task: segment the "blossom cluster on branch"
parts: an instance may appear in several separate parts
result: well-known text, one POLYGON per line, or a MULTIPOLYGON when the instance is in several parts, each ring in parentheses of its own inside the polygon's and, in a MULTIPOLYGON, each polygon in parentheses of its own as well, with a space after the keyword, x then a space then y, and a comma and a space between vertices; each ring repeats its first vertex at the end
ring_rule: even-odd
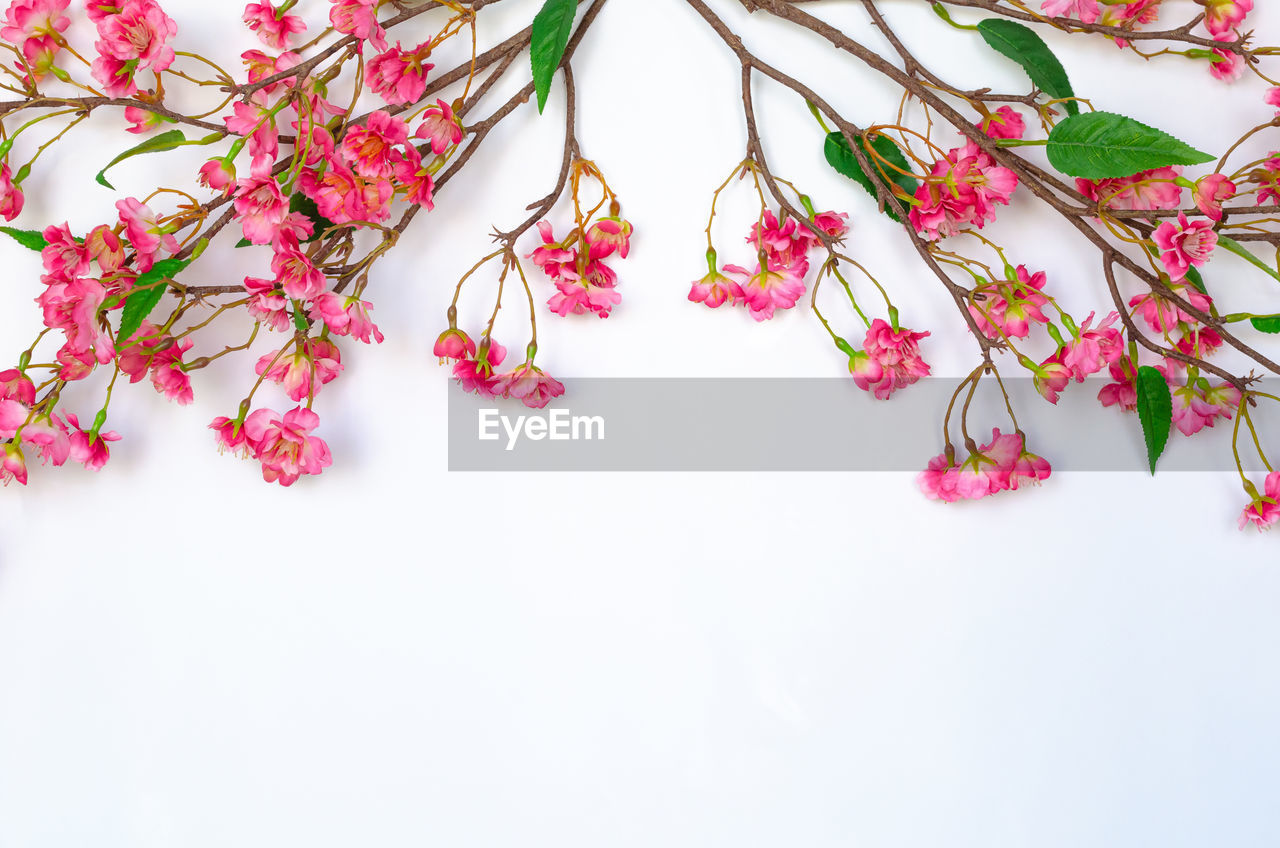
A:
MULTIPOLYGON (((708 308, 738 307, 760 322, 796 307, 805 296, 859 388, 884 401, 929 375, 927 330, 903 321, 890 289, 845 246, 859 214, 893 219, 976 344, 979 362, 957 387, 943 421, 943 447, 918 480, 929 499, 973 500, 1046 480, 1051 463, 1029 450, 1000 369, 1027 375, 1049 404, 1092 375, 1111 375, 1098 401, 1138 415, 1153 472, 1174 428, 1187 437, 1228 421, 1246 498, 1241 525, 1280 523, 1280 473, 1271 466, 1255 416, 1260 404, 1280 399, 1262 390, 1260 377, 1280 373, 1267 345, 1280 330, 1280 315, 1219 310, 1206 269, 1227 251, 1278 283, 1280 270, 1250 246, 1280 247, 1280 145, 1269 139, 1280 124, 1280 83, 1268 76, 1267 60, 1279 49, 1258 44, 1249 24, 1254 0, 1196 0, 1192 15, 1170 24, 1173 4, 1155 0, 857 0, 891 50, 878 51, 811 12, 821 0, 736 0, 750 13, 811 32, 901 94, 898 113, 861 127, 833 108, 820 89, 759 58, 704 0, 685 0, 739 61, 746 149, 712 197, 705 275, 693 282, 687 298, 708 308), (1207 153, 1074 90, 1067 69, 1040 34, 1051 29, 1081 39, 1106 39, 1142 60, 1198 62, 1208 70, 1205 85, 1256 84, 1257 127, 1207 153), (755 88, 765 79, 806 102, 824 138, 823 156, 835 172, 866 189, 865 210, 824 210, 772 168, 755 111, 755 88), (1012 203, 1045 203, 1095 253, 1108 299, 1087 315, 1073 315, 1055 294, 1054 269, 1037 268, 987 229, 1012 203), (909 48, 884 13, 891 4, 927 3, 939 18, 1026 72, 1028 91, 967 90, 942 78, 909 48), (740 264, 722 263, 711 232, 725 190, 747 179, 759 201, 740 264), (971 402, 983 383, 1001 391, 1009 417, 982 443, 969 433, 971 402), (823 284, 839 287, 855 332, 818 309, 823 284), (1216 354, 1229 347, 1252 364, 1248 374, 1230 370, 1216 354), (1240 453, 1250 447, 1270 474, 1251 479, 1240 453)), ((98 110, 119 110, 140 139, 99 173, 127 158, 196 145, 212 152, 189 186, 118 199, 116 218, 79 233, 57 222, 1 229, 43 258, 42 330, 0 379, 1 477, 26 483, 28 457, 101 469, 120 434, 105 428, 121 375, 185 404, 193 400, 192 374, 220 358, 249 350, 263 334, 277 341, 252 363, 252 384, 238 409, 210 424, 220 448, 258 461, 265 479, 287 486, 333 462, 314 406, 319 391, 343 373, 344 348, 383 341, 370 300, 374 269, 501 121, 534 97, 540 110, 557 75, 567 101, 563 154, 551 191, 459 279, 433 350, 464 390, 542 408, 566 388, 537 364, 537 316, 607 318, 621 302, 616 265, 628 255, 633 230, 600 166, 580 154, 572 57, 606 0, 545 0, 530 26, 481 53, 476 18, 499 0, 302 0, 326 11, 327 27, 310 32, 296 0, 247 4, 237 14, 259 41, 234 72, 182 48, 181 27, 151 0, 10 0, 4 16, 0 114, 0 215, 12 223, 24 212, 24 186, 47 151, 98 110), (237 283, 200 286, 180 280, 202 256, 232 244, 262 251, 262 272, 237 283), (492 336, 502 300, 514 296, 529 306, 529 333, 520 358, 492 336), (458 304, 464 288, 491 273, 492 312, 482 327, 460 327, 458 304), (237 318, 245 327, 243 344, 205 350, 201 330, 237 318), (532 71, 521 90, 472 118, 502 78, 532 71), (192 113, 174 106, 177 92, 215 95, 209 108, 192 113), (295 406, 279 412, 258 399, 269 383, 295 406), (101 383, 96 415, 81 414, 86 392, 64 390, 101 383), (97 35, 73 45, 71 18, 80 15, 97 35), (572 202, 572 219, 552 214, 562 198, 572 202), (542 243, 517 250, 517 241, 536 230, 542 243)))

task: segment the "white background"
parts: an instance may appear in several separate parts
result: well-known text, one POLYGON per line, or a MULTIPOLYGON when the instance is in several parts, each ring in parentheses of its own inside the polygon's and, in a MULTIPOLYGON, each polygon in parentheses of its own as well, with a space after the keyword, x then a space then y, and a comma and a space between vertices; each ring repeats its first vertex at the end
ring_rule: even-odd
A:
MULTIPOLYGON (((454 281, 486 248, 489 228, 510 225, 552 184, 564 99, 557 90, 545 117, 519 111, 416 226, 414 243, 380 266, 372 294, 385 345, 343 345, 347 371, 317 403, 335 467, 288 490, 261 483, 255 464, 217 455, 206 423, 232 411, 252 379, 250 356, 200 374, 192 407, 170 406, 144 383, 121 394, 109 424, 124 435, 103 473, 33 467, 31 486, 0 491, 0 846, 657 846, 1274 846, 1280 839, 1280 682, 1277 539, 1234 530, 1244 499, 1232 475, 1058 474, 1044 488, 951 508, 925 502, 908 474, 449 475, 444 434, 447 373, 429 357, 454 281)), ((609 320, 542 318, 542 364, 568 383, 580 376, 838 376, 844 364, 805 308, 757 326, 742 312, 712 312, 685 302, 689 280, 703 273, 701 236, 710 192, 744 151, 735 61, 680 0, 613 0, 577 61, 583 150, 605 169, 637 231, 632 258, 619 266, 624 303, 609 320)), ((860 189, 830 174, 820 157, 821 133, 795 99, 763 86, 760 106, 772 163, 827 206, 855 213, 850 248, 891 284, 908 324, 935 331, 924 350, 938 374, 965 374, 975 359, 948 302, 890 223, 876 217, 860 189)), ((1225 88, 1177 57, 1142 67, 1110 45, 1055 42, 1081 94, 1213 149, 1269 115, 1257 85, 1225 88)), ((22 227, 68 219, 77 230, 111 218, 114 195, 90 183, 101 162, 127 144, 106 117, 36 169, 22 227)), ((857 122, 892 119, 895 97, 851 62, 718 2, 771 60, 802 73, 857 122)), ((1104 288, 1081 240, 1020 196, 997 232, 1081 315, 1104 306, 1104 288)), ((1026 90, 1019 72, 969 34, 944 28, 921 2, 883 3, 929 65, 966 85, 1026 90)), ((181 44, 232 62, 252 41, 233 29, 240 5, 169 1, 181 44)), ((38 259, 9 245, 0 341, 11 360, 37 327, 38 259)), ((1267 280, 1227 257, 1211 278, 1228 309, 1277 306, 1267 280)), ((187 185, 200 153, 124 163, 115 185, 141 197, 163 175, 187 185)), ((538 3, 512 0, 483 13, 488 42, 527 23, 538 3)), ((234 282, 266 261, 240 254, 191 267, 196 282, 234 282)), ((751 214, 749 189, 740 186, 717 237, 729 262, 751 214)), ((818 9, 873 42, 856 3, 833 2, 818 9)), ((470 327, 487 311, 483 281, 462 310, 470 327)), ((1280 38, 1280 14, 1255 11, 1259 31, 1280 38)), ((506 314, 502 339, 518 340, 520 306, 506 314)), ((80 417, 91 419, 97 401, 83 393, 80 417)), ((1170 21, 1193 8, 1172 0, 1170 21)), ((921 465, 940 445, 920 445, 921 465)), ((324 4, 302 0, 314 20, 324 4)))

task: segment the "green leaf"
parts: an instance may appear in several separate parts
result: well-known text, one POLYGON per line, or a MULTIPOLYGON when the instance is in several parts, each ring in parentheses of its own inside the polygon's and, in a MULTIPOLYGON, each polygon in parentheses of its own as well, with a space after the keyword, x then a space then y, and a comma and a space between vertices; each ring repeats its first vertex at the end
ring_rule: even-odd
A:
POLYGON ((166 151, 185 145, 188 141, 181 130, 170 130, 150 138, 117 156, 102 169, 95 178, 96 182, 114 191, 115 187, 108 182, 105 177, 105 172, 118 163, 134 156, 147 153, 166 151))
POLYGON ((290 212, 297 212, 303 214, 313 225, 313 234, 301 243, 309 243, 319 238, 326 229, 335 226, 335 223, 321 214, 315 201, 300 192, 291 195, 289 208, 290 212))
MULTIPOLYGON (((868 148, 865 137, 858 141, 870 163, 877 171, 873 178, 865 172, 840 131, 827 134, 824 151, 827 161, 837 172, 856 181, 878 202, 877 184, 890 188, 895 184, 908 196, 914 195, 919 184, 911 174, 911 168, 901 149, 888 136, 878 135, 868 148), (888 161, 889 165, 877 161, 877 157, 888 161)), ((900 222, 899 216, 886 204, 884 211, 892 219, 900 222)))
POLYGON ((1238 242, 1219 233, 1217 245, 1244 259, 1257 268, 1280 282, 1280 273, 1238 242))
MULTIPOLYGON (((1002 19, 987 19, 977 24, 977 29, 988 45, 998 52, 1018 63, 1024 69, 1036 88, 1055 99, 1071 98, 1075 96, 1067 74, 1059 60, 1039 35, 1029 28, 1012 20, 1002 19)), ((1074 100, 1065 100, 1064 107, 1071 116, 1079 114, 1079 104, 1074 100)))
POLYGON ((1154 367, 1143 366, 1138 369, 1136 382, 1137 394, 1137 407, 1147 449, 1151 473, 1154 475, 1158 461, 1166 447, 1172 427, 1172 395, 1165 376, 1154 367))
POLYGON ((148 317, 158 304, 167 290, 167 285, 162 285, 161 281, 172 278, 190 264, 191 260, 185 259, 168 258, 155 263, 151 269, 137 279, 134 290, 128 297, 123 308, 117 337, 117 345, 123 345, 140 327, 143 321, 148 317))
POLYGON ((39 231, 19 229, 6 226, 0 226, 0 231, 8 235, 23 246, 36 251, 40 251, 49 243, 39 231))
POLYGON ((1208 294, 1206 286, 1201 273, 1197 268, 1190 266, 1185 276, 1186 280, 1192 284, 1201 294, 1208 294))
POLYGON ((1162 131, 1127 117, 1107 112, 1091 112, 1068 117, 1057 124, 1048 137, 1047 154, 1052 165, 1064 174, 1094 180, 1127 177, 1143 171, 1173 165, 1192 165, 1211 161, 1214 157, 1192 147, 1162 131))
POLYGON ((1251 319, 1251 323, 1255 329, 1261 332, 1271 334, 1280 334, 1280 315, 1265 316, 1255 317, 1251 319))
POLYGON ((546 0, 533 22, 531 38, 531 61, 539 112, 543 111, 549 94, 551 82, 562 59, 569 40, 577 7, 577 0, 546 0))

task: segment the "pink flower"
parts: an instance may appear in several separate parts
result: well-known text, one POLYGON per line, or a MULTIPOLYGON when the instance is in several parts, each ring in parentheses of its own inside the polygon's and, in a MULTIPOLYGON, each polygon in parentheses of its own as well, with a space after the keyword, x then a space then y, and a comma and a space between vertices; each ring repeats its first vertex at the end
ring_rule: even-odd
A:
POLYGON ((310 409, 298 407, 281 416, 273 410, 265 409, 254 411, 244 421, 244 437, 253 456, 261 462, 264 481, 278 482, 285 487, 290 486, 303 475, 320 473, 332 464, 330 450, 324 440, 310 434, 319 424, 319 416, 310 409))
POLYGON ((70 19, 61 13, 68 8, 69 0, 12 0, 5 15, 4 22, 5 26, 0 31, 0 38, 13 45, 20 45, 28 39, 45 37, 63 33, 70 26, 70 19))
POLYGON ((1060 393, 1066 388, 1072 377, 1072 370, 1063 361, 1066 351, 1065 347, 1060 349, 1042 362, 1039 366, 1027 365, 1033 376, 1033 385, 1042 396, 1051 403, 1056 405, 1060 393))
MULTIPOLYGON (((463 360, 474 357, 477 349, 475 344, 466 333, 454 327, 443 332, 438 338, 434 346, 433 354, 440 358, 441 364, 447 359, 463 360)), ((505 352, 499 345, 497 350, 505 352)))
POLYGON ((288 307, 288 299, 279 291, 276 281, 250 277, 245 277, 244 286, 250 297, 248 311, 254 319, 263 323, 270 329, 279 332, 287 331, 292 323, 288 307))
POLYGON ((1221 221, 1223 216, 1222 203, 1234 197, 1237 189, 1236 185, 1221 174, 1215 173, 1207 176, 1196 182, 1193 194, 1196 205, 1203 214, 1215 221, 1221 221))
POLYGON ((1269 473, 1264 482, 1264 494, 1258 495, 1255 488, 1250 490, 1254 497, 1251 503, 1244 509, 1239 522, 1239 526, 1242 530, 1251 523, 1260 530, 1268 528, 1280 521, 1280 471, 1269 473))
POLYGON ((473 356, 468 356, 459 360, 454 367, 454 375, 465 391, 474 392, 482 396, 491 398, 498 395, 500 377, 494 372, 505 358, 506 349, 496 342, 488 339, 482 339, 479 349, 473 356))
POLYGON ((463 129, 451 106, 442 99, 438 99, 436 105, 427 107, 423 114, 423 120, 414 133, 415 138, 430 139, 432 152, 438 155, 459 143, 463 137, 463 129))
POLYGON ((19 444, 4 444, 3 449, 3 455, 0 459, 0 479, 6 487, 12 479, 25 486, 28 479, 26 461, 19 444))
POLYGON ((24 195, 13 179, 13 175, 7 160, 0 165, 0 213, 7 221, 11 221, 21 213, 24 205, 24 195))
POLYGON ((244 237, 254 244, 266 244, 272 241, 288 214, 288 201, 284 198, 276 181, 270 176, 254 176, 238 180, 234 205, 237 215, 241 220, 244 237))
POLYGON ((1181 204, 1181 187, 1174 182, 1182 174, 1181 166, 1170 166, 1141 172, 1129 177, 1093 181, 1081 178, 1076 179, 1077 188, 1084 196, 1105 208, 1128 210, 1177 209, 1181 204))
POLYGON ((335 30, 345 34, 352 35, 361 40, 368 40, 378 51, 385 51, 387 47, 384 30, 377 20, 376 10, 379 0, 332 0, 329 18, 335 30))
POLYGON ((803 281, 792 267, 788 266, 762 268, 758 265, 751 271, 736 265, 727 265, 722 269, 742 294, 743 301, 747 306, 753 319, 757 321, 771 320, 777 308, 788 309, 793 308, 806 289, 803 281))
POLYGON ((525 362, 510 372, 500 375, 494 388, 494 392, 504 397, 521 400, 527 407, 539 409, 543 408, 554 398, 563 395, 565 390, 564 385, 529 362, 525 362))
POLYGON ((165 118, 152 111, 134 106, 126 106, 124 112, 124 119, 132 124, 127 129, 128 133, 141 134, 147 133, 166 122, 165 118))
POLYGON ((1221 41, 1234 41, 1238 38, 1236 30, 1243 22, 1245 17, 1253 8, 1253 0, 1206 0, 1204 24, 1214 39, 1221 41))
POLYGON ((35 403, 36 390, 33 382, 22 372, 17 369, 0 370, 0 401, 9 400, 14 400, 29 407, 35 403))
POLYGON ((812 224, 821 231, 834 238, 839 239, 844 237, 849 232, 848 215, 844 213, 839 213, 832 211, 820 212, 812 218, 812 224))
POLYGON ((1241 401, 1240 391, 1227 384, 1206 388, 1191 383, 1191 385, 1172 386, 1173 408, 1173 424, 1186 436, 1194 435, 1207 427, 1213 427, 1216 419, 1220 417, 1226 420, 1231 420, 1241 401))
POLYGON ((915 195, 917 203, 912 206, 909 215, 912 224, 921 235, 931 241, 953 235, 963 227, 971 225, 980 229, 996 218, 995 204, 1007 205, 1018 183, 1017 175, 1011 170, 998 166, 992 158, 975 144, 971 143, 949 152, 945 158, 935 163, 929 176, 923 180, 915 195))
POLYGON ((120 435, 114 431, 93 433, 81 429, 77 416, 73 413, 67 413, 66 418, 73 428, 70 434, 70 457, 92 471, 99 471, 109 459, 109 450, 107 442, 120 440, 120 435))
POLYGON ((322 386, 337 378, 343 369, 339 350, 333 343, 318 339, 311 339, 291 353, 283 355, 265 354, 259 359, 255 368, 256 373, 281 385, 291 400, 298 401, 314 397, 322 386))
POLYGON ((84 251, 87 256, 98 263, 99 267, 103 273, 109 275, 114 274, 124 265, 125 253, 123 243, 115 232, 105 225, 99 225, 89 232, 84 241, 84 251))
POLYGON ((1101 13, 1099 7, 1098 0, 1044 0, 1040 8, 1048 15, 1055 17, 1075 17, 1087 24, 1092 24, 1097 21, 1101 13))
POLYGON ((229 132, 248 137, 247 147, 252 158, 251 174, 256 178, 264 179, 270 176, 270 169, 279 152, 279 133, 273 117, 269 117, 270 109, 259 102, 251 103, 237 100, 233 105, 233 114, 222 118, 229 132))
POLYGON ((215 430, 215 438, 219 452, 230 451, 234 454, 245 456, 249 456, 249 446, 244 427, 244 422, 240 420, 219 416, 212 421, 208 428, 215 430))
POLYGON ((1280 87, 1271 87, 1267 92, 1264 98, 1267 104, 1277 109, 1277 116, 1280 116, 1280 87))
POLYGON ((934 457, 917 479, 919 486, 928 499, 949 502, 979 499, 1005 491, 1018 489, 1024 483, 1037 484, 1051 476, 1051 466, 1046 460, 1025 450, 1024 440, 1020 433, 1002 434, 997 427, 993 432, 991 443, 982 446, 959 465, 946 453, 934 457))
POLYGON ((1136 410, 1137 399, 1136 368, 1128 356, 1124 356, 1109 365, 1110 373, 1114 381, 1102 387, 1097 396, 1103 407, 1120 406, 1122 410, 1129 412, 1136 410))
POLYGON ((51 462, 55 467, 63 465, 70 456, 70 440, 67 426, 55 415, 45 413, 28 422, 22 432, 22 442, 35 446, 39 452, 41 461, 47 463, 51 462))
POLYGON ((0 439, 11 439, 25 423, 30 413, 28 406, 15 398, 0 399, 0 439))
MULTIPOLYGON (((1135 310, 1134 314, 1141 316, 1155 333, 1163 334, 1178 329, 1180 325, 1194 325, 1198 323, 1197 319, 1165 296, 1149 292, 1130 299, 1129 306, 1135 310)), ((1176 283, 1170 286, 1170 290, 1188 302, 1190 306, 1203 313, 1209 313, 1213 302, 1210 297, 1184 284, 1176 283)))
POLYGON ((365 126, 357 126, 350 129, 342 141, 341 150, 343 156, 357 174, 367 178, 389 178, 394 174, 396 163, 403 155, 395 148, 407 142, 407 128, 402 120, 379 110, 371 113, 365 126))
POLYGON ((305 22, 299 17, 280 13, 269 3, 251 3, 246 4, 243 14, 243 20, 250 30, 255 32, 264 44, 277 50, 289 50, 291 36, 306 29, 305 22))
POLYGON ((583 314, 592 313, 601 318, 607 318, 613 309, 621 300, 621 294, 616 291, 616 274, 602 262, 590 262, 587 267, 585 276, 580 276, 574 269, 564 268, 559 278, 554 280, 557 291, 547 302, 550 310, 563 317, 572 314, 583 314))
POLYGON ((1007 281, 992 281, 974 289, 969 310, 980 330, 989 338, 999 338, 1001 333, 1012 338, 1025 338, 1029 335, 1031 322, 1044 324, 1048 321, 1042 310, 1049 300, 1041 293, 1046 281, 1045 272, 1030 273, 1024 264, 1015 269, 1015 279, 1007 281))
POLYGON ((326 281, 324 273, 315 267, 308 256, 299 249, 285 246, 275 252, 271 264, 272 270, 285 295, 291 298, 305 301, 317 297, 324 290, 326 281))
POLYGON ((1072 373, 1077 382, 1083 382, 1086 377, 1116 362, 1123 353, 1124 347, 1121 332, 1112 326, 1119 318, 1118 312, 1110 312, 1095 330, 1089 328, 1095 314, 1090 314, 1081 327, 1077 336, 1063 348, 1061 361, 1072 373))
POLYGON ((144 273, 150 269, 158 250, 162 247, 171 254, 177 253, 180 249, 176 239, 167 229, 159 224, 157 216, 151 209, 134 198, 127 198, 116 202, 120 220, 125 226, 127 238, 138 254, 136 266, 138 271, 144 273))
POLYGON ((190 377, 183 369, 182 355, 192 348, 193 342, 187 338, 158 350, 151 363, 151 381, 156 390, 170 400, 176 401, 180 406, 189 404, 194 400, 190 377))
POLYGON ((367 344, 372 340, 380 344, 384 341, 384 336, 370 318, 368 312, 372 304, 357 297, 346 297, 330 292, 324 292, 314 300, 311 318, 323 320, 335 335, 349 335, 367 344))
POLYGON ((234 164, 228 159, 216 158, 208 161, 199 169, 198 182, 209 189, 226 194, 230 193, 236 182, 236 172, 234 164))
POLYGON ((331 158, 326 161, 326 167, 322 177, 311 169, 304 169, 299 180, 299 189, 317 204, 321 215, 337 224, 343 224, 359 221, 383 221, 390 215, 390 203, 394 190, 392 184, 384 179, 367 180, 355 174, 339 159, 331 158))
POLYGON ((397 182, 404 192, 406 202, 415 203, 429 210, 435 209, 433 196, 435 184, 430 169, 422 160, 416 149, 411 147, 406 154, 395 166, 395 173, 397 182))
POLYGON ((124 0, 116 14, 109 15, 96 22, 100 39, 95 45, 103 58, 132 63, 135 70, 149 68, 157 72, 167 69, 175 58, 174 50, 166 42, 178 32, 176 25, 153 0, 124 0))
POLYGON ((1008 105, 1001 107, 978 123, 979 128, 987 135, 994 139, 1022 139, 1025 133, 1025 125, 1023 117, 1008 105))
POLYGON ((1200 267, 1207 262, 1217 243, 1218 237, 1211 222, 1204 220, 1189 222, 1185 213, 1179 213, 1177 224, 1166 220, 1158 226, 1153 235, 1154 242, 1161 252, 1160 257, 1172 280, 1182 280, 1191 266, 1200 267))
POLYGON ((1235 81, 1241 78, 1244 72, 1244 60, 1237 54, 1224 48, 1215 48, 1211 51, 1214 57, 1210 65, 1210 73, 1216 79, 1227 82, 1235 81))
POLYGON ((877 399, 887 400, 894 391, 901 389, 930 374, 930 367, 921 357, 918 346, 919 340, 929 336, 929 332, 916 332, 906 329, 894 330, 885 320, 876 318, 872 323, 866 335, 863 346, 868 362, 863 363, 856 372, 851 358, 850 368, 856 385, 864 391, 871 391, 877 399))
POLYGON ((716 308, 728 301, 735 305, 745 301, 745 296, 739 284, 733 280, 716 270, 711 270, 706 276, 699 280, 693 282, 688 298, 692 302, 704 303, 708 308, 716 308))
POLYGON ((624 259, 628 256, 632 225, 621 218, 611 217, 598 219, 588 230, 585 237, 589 247, 590 259, 597 260, 607 258, 616 252, 620 258, 624 259))
POLYGON ((404 51, 398 41, 395 46, 371 59, 366 66, 366 73, 370 88, 391 105, 414 103, 422 97, 426 87, 427 75, 434 65, 423 61, 430 53, 430 42, 422 43, 412 51, 404 51))
POLYGON ((67 282, 88 272, 91 260, 85 246, 76 240, 66 223, 62 225, 46 227, 42 234, 47 244, 41 251, 43 266, 50 278, 60 281, 67 282))

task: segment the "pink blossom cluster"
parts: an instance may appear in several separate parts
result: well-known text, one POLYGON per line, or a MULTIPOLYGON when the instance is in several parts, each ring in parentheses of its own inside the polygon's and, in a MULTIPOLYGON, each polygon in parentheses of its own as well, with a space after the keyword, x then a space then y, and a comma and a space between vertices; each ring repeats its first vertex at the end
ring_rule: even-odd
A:
POLYGON ((810 269, 809 253, 821 245, 818 231, 835 240, 843 239, 849 230, 847 214, 830 211, 815 214, 803 225, 791 216, 781 221, 772 210, 765 210, 751 229, 746 240, 756 251, 758 260, 751 270, 737 265, 726 265, 717 271, 714 252, 709 253, 709 274, 692 284, 688 299, 714 309, 728 302, 732 306, 745 306, 755 321, 773 319, 776 309, 791 309, 806 291, 805 279, 810 269))
POLYGON ((931 334, 897 327, 879 318, 873 320, 866 334, 862 350, 849 350, 849 371, 859 389, 872 393, 877 399, 886 400, 896 391, 912 384, 931 373, 930 367, 924 360, 919 351, 919 341, 931 334))
MULTIPOLYGON (((1057 0, 1044 0, 1040 9, 1049 16, 1073 18, 1090 25, 1095 24, 1121 30, 1136 31, 1140 26, 1152 23, 1158 19, 1162 0, 1057 0)), ((1254 8, 1254 0, 1198 0, 1204 11, 1202 24, 1212 40, 1227 43, 1239 41, 1246 16, 1254 8)), ((1211 58, 1210 71, 1214 77, 1223 80, 1234 80, 1244 72, 1244 61, 1238 53, 1223 47, 1202 52, 1211 58)), ((1128 46, 1129 41, 1122 36, 1112 34, 1113 38, 1119 47, 1128 46)))
POLYGON ((616 253, 619 259, 625 259, 629 253, 632 224, 615 215, 598 219, 585 228, 579 227, 563 240, 556 239, 552 225, 545 221, 539 223, 538 228, 543 244, 531 253, 530 257, 555 285, 556 293, 546 302, 551 311, 562 317, 572 314, 593 314, 606 319, 622 298, 616 290, 618 276, 606 261, 616 253))
POLYGON ((177 32, 176 25, 154 0, 87 0, 88 17, 96 24, 99 39, 95 44, 99 56, 92 63, 92 74, 110 97, 129 97, 137 92, 136 73, 147 68, 158 74, 169 68, 175 57, 175 52, 169 42, 177 32))
POLYGON ((949 503, 965 500, 976 500, 1005 491, 1016 490, 1023 485, 1040 483, 1051 475, 1051 465, 1046 459, 1026 451, 1024 436, 1020 433, 1002 434, 999 428, 995 428, 990 442, 977 448, 962 462, 957 464, 951 449, 931 459, 926 469, 916 478, 920 489, 930 499, 949 503))
POLYGON ((319 474, 332 464, 330 449, 323 439, 311 434, 319 424, 319 416, 309 408, 297 407, 283 415, 271 409, 260 409, 238 419, 217 418, 209 425, 214 431, 220 449, 259 461, 265 482, 276 482, 285 487, 290 486, 302 476, 319 474))
POLYGON ((1032 273, 1023 265, 1018 265, 1008 280, 987 282, 978 286, 972 291, 969 311, 980 331, 990 339, 1007 338, 1026 338, 1030 333, 1032 324, 1044 324, 1049 321, 1042 310, 1049 302, 1042 292, 1046 281, 1046 275, 1042 270, 1032 273))
POLYGON ((1071 339, 1062 344, 1053 354, 1038 365, 1023 363, 1032 371, 1035 388, 1047 400, 1056 405, 1060 394, 1073 379, 1078 383, 1083 383, 1085 379, 1118 361, 1124 352, 1122 333, 1114 324, 1119 320, 1119 314, 1111 311, 1096 327, 1092 326, 1095 314, 1091 313, 1082 325, 1075 328, 1071 339))
POLYGON ((6 440, 0 460, 0 481, 6 485, 13 480, 25 486, 28 479, 26 459, 23 446, 36 451, 42 462, 61 467, 69 458, 94 471, 100 470, 108 460, 110 453, 108 443, 120 439, 118 432, 101 430, 102 415, 88 431, 82 428, 75 413, 65 412, 65 420, 43 404, 36 404, 34 384, 20 369, 11 369, 0 373, 0 440, 6 440))
POLYGON ((7 9, 0 32, 0 38, 20 51, 21 60, 14 64, 26 82, 33 83, 45 77, 56 63, 57 55, 62 48, 62 35, 70 25, 70 18, 62 13, 69 7, 69 0, 13 0, 7 9))
POLYGON ((1014 172, 997 164, 993 158, 971 141, 962 147, 953 149, 932 166, 930 174, 924 178, 916 192, 909 215, 912 226, 926 239, 935 240, 954 235, 964 227, 973 226, 979 229, 996 219, 995 205, 1007 205, 1018 184, 1018 178, 1014 172))
POLYGON ((507 372, 496 371, 506 358, 506 348, 489 337, 483 337, 479 346, 464 332, 451 327, 440 335, 434 347, 434 354, 444 361, 455 360, 453 371, 455 378, 464 390, 488 398, 506 398, 518 400, 531 408, 543 408, 553 399, 564 394, 564 385, 534 365, 532 354, 522 364, 507 372))
MULTIPOLYGON (((1203 325, 1198 319, 1175 301, 1175 297, 1184 301, 1197 312, 1208 315, 1213 309, 1212 297, 1180 281, 1169 285, 1169 295, 1151 292, 1130 298, 1129 306, 1135 317, 1145 322, 1152 332, 1185 355, 1204 359, 1221 347, 1222 339, 1216 331, 1203 325)), ((1226 382, 1212 383, 1196 369, 1173 357, 1166 357, 1156 368, 1169 382, 1173 403, 1173 423, 1182 434, 1192 436, 1219 420, 1231 420, 1240 407, 1241 395, 1238 389, 1226 382)), ((1126 411, 1133 411, 1136 407, 1137 394, 1136 379, 1138 365, 1127 354, 1109 367, 1113 381, 1099 391, 1099 400, 1105 406, 1117 406, 1126 411)))

